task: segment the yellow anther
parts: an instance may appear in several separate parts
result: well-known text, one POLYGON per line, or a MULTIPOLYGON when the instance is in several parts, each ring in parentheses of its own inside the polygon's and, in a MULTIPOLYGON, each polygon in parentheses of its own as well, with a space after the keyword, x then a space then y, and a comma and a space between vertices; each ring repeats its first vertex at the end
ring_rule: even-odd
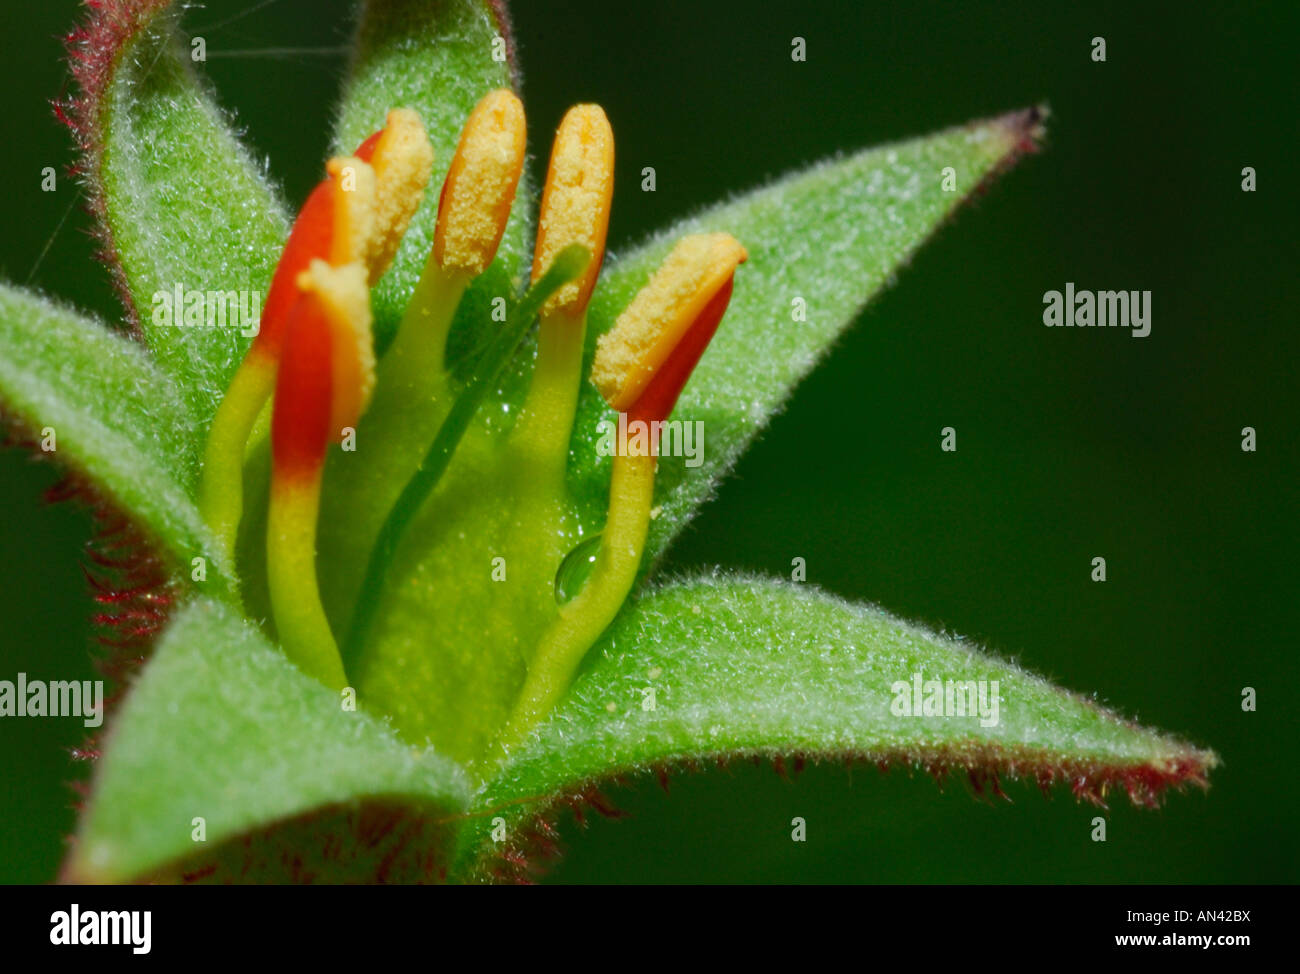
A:
POLYGON ((540 208, 532 280, 538 280, 563 248, 574 243, 582 244, 592 255, 588 268, 583 274, 560 289, 545 305, 543 314, 561 310, 576 315, 585 309, 599 272, 604 253, 614 181, 614 139, 606 114, 598 105, 577 105, 567 112, 556 133, 540 208))
POLYGON ((492 262, 507 222, 524 161, 526 145, 524 110, 518 98, 506 89, 491 92, 478 103, 464 127, 441 194, 433 251, 434 261, 445 270, 480 275, 492 262))
POLYGON ((634 403, 716 294, 730 281, 738 264, 747 259, 746 249, 726 232, 688 236, 680 240, 657 271, 618 318, 613 329, 600 337, 590 378, 612 408, 622 411, 634 403))
POLYGON ((375 217, 370 250, 367 260, 370 284, 375 283, 388 268, 421 201, 432 171, 434 153, 418 115, 410 109, 394 109, 388 113, 385 126, 375 143, 370 160, 376 179, 375 217))
POLYGON ((339 265, 364 260, 372 250, 376 225, 376 179, 374 169, 367 163, 356 157, 336 157, 327 162, 327 171, 333 182, 337 201, 334 211, 334 223, 330 251, 330 264, 339 265))

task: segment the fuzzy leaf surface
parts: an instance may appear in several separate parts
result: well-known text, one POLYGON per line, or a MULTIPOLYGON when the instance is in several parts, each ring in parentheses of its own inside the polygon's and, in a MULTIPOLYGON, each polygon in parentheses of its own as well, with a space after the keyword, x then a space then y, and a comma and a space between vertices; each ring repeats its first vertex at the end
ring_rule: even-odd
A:
POLYGON ((287 215, 262 166, 253 160, 237 139, 226 116, 192 68, 188 48, 178 36, 171 4, 137 2, 103 13, 103 18, 130 17, 131 31, 114 33, 101 21, 92 30, 91 50, 98 57, 110 57, 97 81, 82 82, 89 108, 81 136, 88 140, 90 157, 84 164, 92 184, 92 198, 100 200, 110 242, 143 337, 185 397, 195 417, 192 434, 201 438, 250 340, 247 327, 216 323, 216 301, 207 302, 207 292, 238 292, 255 299, 258 314, 287 233, 287 215), (204 324, 176 324, 155 313, 157 294, 174 295, 178 285, 186 292, 204 292, 204 324))
MULTIPOLYGON (((1079 796, 1099 799, 1108 786, 1126 790, 1135 801, 1149 803, 1167 786, 1201 781, 1218 757, 1163 733, 1139 726, 1092 702, 961 641, 894 618, 878 608, 851 604, 804 586, 749 578, 708 577, 671 584, 650 592, 623 612, 590 655, 564 702, 477 796, 481 824, 500 814, 512 823, 615 777, 686 764, 749 756, 854 759, 969 771, 981 781, 996 775, 1069 782, 1079 796), (903 687, 910 706, 916 673, 925 681, 984 681, 987 705, 997 689, 996 722, 982 716, 901 715, 898 710, 903 687), (648 688, 654 690, 654 708, 643 706, 648 688)), ((502 866, 501 849, 483 841, 485 824, 466 830, 461 867, 492 875, 502 866)))
MULTIPOLYGON (((336 824, 338 815, 364 817, 365 803, 381 802, 402 812, 399 822, 435 824, 463 809, 468 795, 464 775, 452 762, 401 743, 381 721, 361 711, 344 710, 340 696, 300 672, 252 626, 220 602, 199 600, 180 610, 116 717, 94 783, 93 801, 83 819, 67 875, 77 881, 120 882, 164 873, 195 856, 194 818, 205 819, 206 849, 280 825, 301 830, 315 813, 336 824)), ((320 847, 294 848, 307 857, 301 871, 340 875, 340 860, 364 859, 362 851, 336 848, 343 836, 327 826, 315 834, 320 847)), ((301 872, 267 875, 263 862, 238 861, 236 878, 302 879, 301 872)), ((425 837, 439 846, 420 850, 436 879, 449 829, 425 837)))
POLYGON ((27 291, 0 284, 0 406, 39 443, 46 428, 52 430, 53 457, 86 479, 157 541, 178 565, 210 551, 207 531, 190 497, 197 467, 193 441, 186 435, 191 423, 189 410, 171 379, 158 368, 140 344, 74 312, 27 291))

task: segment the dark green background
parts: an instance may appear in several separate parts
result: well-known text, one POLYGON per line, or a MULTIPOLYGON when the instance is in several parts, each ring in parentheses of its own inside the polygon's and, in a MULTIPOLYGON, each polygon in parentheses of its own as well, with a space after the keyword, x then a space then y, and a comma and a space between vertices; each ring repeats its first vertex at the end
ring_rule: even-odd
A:
MULTIPOLYGON (((1297 877, 1295 758, 1296 325, 1294 3, 1212 12, 1098 4, 1002 5, 858 3, 592 3, 519 3, 515 10, 534 149, 543 148, 564 107, 582 99, 604 104, 620 143, 612 251, 693 208, 820 157, 1047 100, 1053 111, 1046 151, 1022 164, 940 234, 804 386, 673 552, 672 569, 717 564, 781 575, 798 554, 817 585, 971 637, 1147 722, 1216 749, 1224 759, 1209 791, 1174 795, 1155 813, 1114 802, 1106 844, 1089 841, 1092 808, 1014 784, 1011 804, 981 805, 958 780, 941 792, 927 777, 834 765, 808 769, 792 784, 765 767, 675 779, 666 797, 654 783, 611 793, 631 819, 566 830, 570 855, 552 874, 557 881, 1293 882, 1297 877), (1070 280, 1080 287, 1152 290, 1152 336, 1043 328, 1041 294, 1070 280), (939 429, 957 427, 959 453, 940 453, 939 429), (658 193, 639 191, 641 166, 657 167, 658 193), (1259 712, 1241 712, 1242 686, 1259 689, 1259 712), (1259 452, 1241 452, 1240 429, 1257 427, 1259 452), (1109 581, 1088 580, 1093 556, 1107 557, 1109 581), (790 818, 807 818, 808 842, 790 842, 790 818), (1241 192, 1241 167, 1257 168, 1259 192, 1241 192), (807 38, 808 62, 790 62, 792 36, 807 38), (1107 38, 1108 62, 1090 61, 1092 36, 1107 38)), ((38 192, 41 167, 69 162, 69 140, 46 106, 66 83, 57 37, 78 17, 72 0, 52 0, 0 12, 4 214, 0 272, 111 316, 117 311, 75 210, 34 272, 38 256, 73 200, 69 179, 52 195, 38 192)), ((348 3, 283 0, 216 28, 252 3, 222 2, 189 12, 186 26, 208 38, 209 75, 296 202, 318 177, 346 44, 348 3), (333 49, 335 53, 240 55, 264 48, 333 49)), ((89 522, 73 508, 37 504, 54 471, 10 450, 0 456, 1 677, 88 678, 89 607, 78 560, 89 522)), ((0 881, 51 879, 74 821, 66 749, 82 738, 78 721, 33 719, 0 723, 0 881)))

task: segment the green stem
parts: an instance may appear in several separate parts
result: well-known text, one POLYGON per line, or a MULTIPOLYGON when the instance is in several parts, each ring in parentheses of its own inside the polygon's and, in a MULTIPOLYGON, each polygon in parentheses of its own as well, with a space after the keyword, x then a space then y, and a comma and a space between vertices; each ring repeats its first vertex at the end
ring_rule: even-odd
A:
POLYGON ((222 565, 234 570, 236 541, 243 510, 243 467, 250 435, 273 391, 276 378, 277 364, 274 358, 255 352, 247 357, 236 372, 213 420, 205 447, 204 465, 199 488, 199 503, 201 514, 213 533, 219 547, 218 556, 222 565))
POLYGON ((512 450, 517 451, 529 468, 529 475, 539 480, 555 493, 562 489, 580 388, 586 317, 585 310, 574 315, 562 310, 543 314, 539 328, 537 357, 531 385, 518 422, 512 434, 512 450))

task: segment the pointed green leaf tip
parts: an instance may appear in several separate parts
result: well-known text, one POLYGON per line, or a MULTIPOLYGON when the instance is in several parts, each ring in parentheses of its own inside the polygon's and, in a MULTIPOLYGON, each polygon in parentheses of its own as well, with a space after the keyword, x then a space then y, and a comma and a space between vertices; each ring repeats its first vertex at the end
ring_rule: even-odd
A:
MULTIPOLYGON (((1037 144, 1045 110, 1029 109, 819 163, 681 221, 606 266, 589 310, 588 367, 599 335, 608 329, 681 235, 718 230, 729 232, 747 248, 750 258, 738 273, 727 315, 678 401, 674 417, 704 423, 709 442, 699 466, 687 467, 683 457, 661 457, 655 490, 660 512, 650 527, 647 564, 654 562, 801 381, 876 295, 889 285, 918 248, 973 193, 1037 144), (945 190, 944 169, 954 169, 954 183, 945 190)), ((584 507, 584 521, 598 527, 603 514, 609 475, 608 461, 587 445, 598 441, 597 423, 611 415, 595 388, 584 383, 569 479, 584 507)))
POLYGON ((968 772, 977 786, 997 786, 998 776, 1067 783, 1077 797, 1101 803, 1109 790, 1125 791, 1136 804, 1153 804, 1166 787, 1204 783, 1218 756, 1132 722, 966 643, 896 619, 878 608, 853 605, 803 585, 734 577, 708 577, 671 584, 648 594, 621 615, 591 654, 562 705, 475 799, 478 813, 462 836, 460 866, 463 875, 498 879, 514 873, 530 819, 617 777, 701 762, 756 756, 907 764, 938 774, 953 770, 968 772), (506 849, 485 838, 495 815, 506 817, 517 844, 506 849), (975 681, 968 716, 957 715, 968 699, 956 687, 947 703, 948 681, 975 681), (942 682, 941 713, 928 715, 926 681, 942 682), (921 680, 921 713, 914 713, 917 677, 921 680))

